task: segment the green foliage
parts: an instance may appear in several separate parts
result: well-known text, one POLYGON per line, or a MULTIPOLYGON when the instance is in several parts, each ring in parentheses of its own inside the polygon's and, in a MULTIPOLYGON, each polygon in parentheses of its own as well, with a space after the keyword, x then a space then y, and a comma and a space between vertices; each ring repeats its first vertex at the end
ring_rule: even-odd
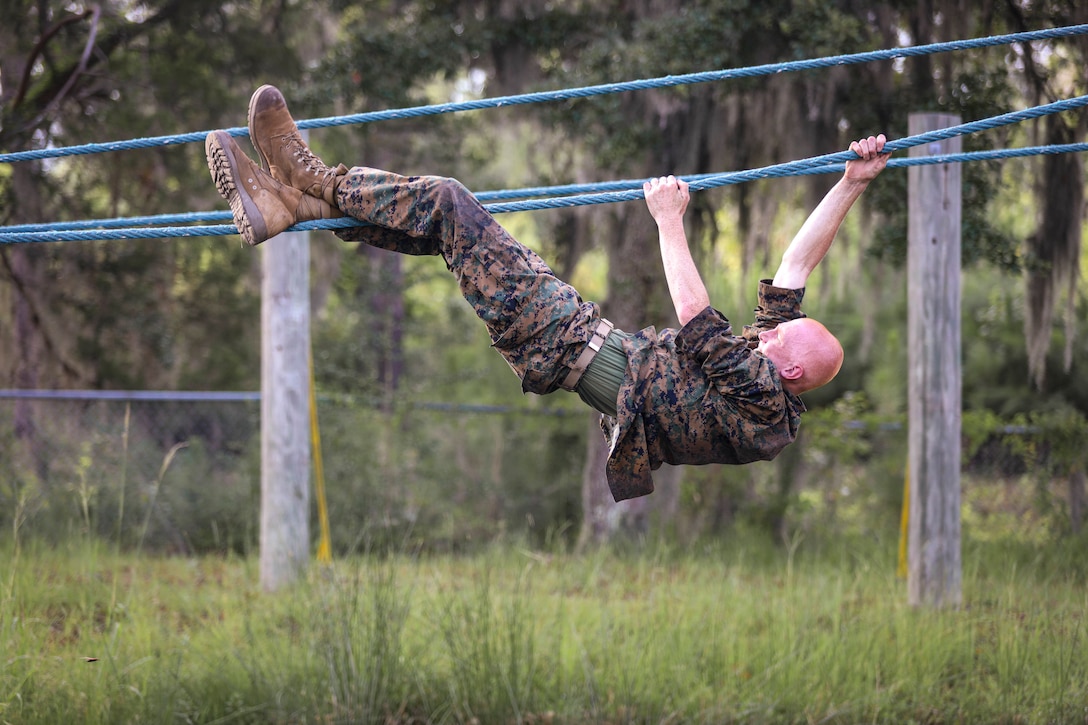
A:
MULTIPOLYGON (((161 135, 245 123, 244 99, 256 81, 296 75, 302 67, 298 47, 315 18, 301 4, 252 2, 230 5, 204 0, 197 2, 151 2, 134 9, 126 3, 100 3, 101 15, 78 15, 65 3, 16 3, 5 32, 4 93, 9 100, 21 85, 25 92, 2 106, 0 147, 10 150, 50 144, 59 146, 161 135), (40 33, 42 54, 21 79, 18 61, 29 61, 40 33), (85 68, 79 68, 80 53, 93 37, 85 68)), ((163 243, 132 241, 30 246, 1 253, 23 257, 25 264, 7 263, 4 282, 31 292, 36 338, 44 341, 50 359, 22 362, 38 369, 37 384, 43 387, 167 388, 201 385, 249 389, 256 383, 258 326, 246 320, 256 308, 255 288, 246 282, 252 264, 220 239, 163 243)), ((14 210, 23 222, 115 217, 216 208, 222 204, 208 180, 207 164, 199 144, 77 157, 23 167, 38 183, 22 190, 22 204, 1 204, 8 222, 14 210), (27 217, 37 207, 49 218, 27 217)), ((7 374, 16 364, 13 351, 0 357, 0 368, 7 374)), ((9 202, 15 189, 0 185, 0 191, 9 202)), ((32 356, 34 347, 25 343, 20 354, 32 356)))
POLYGON ((372 104, 398 107, 420 103, 418 82, 463 67, 468 50, 457 32, 451 32, 459 21, 453 2, 410 3, 403 8, 394 3, 380 3, 368 5, 344 4, 339 30, 340 38, 333 55, 324 62, 317 79, 325 92, 332 91, 336 98, 353 99, 363 96, 372 104))
MULTIPOLYGON (((1006 272, 1016 272, 1021 270, 1021 240, 996 224, 992 210, 1000 191, 1003 165, 1000 161, 963 164, 961 248, 962 263, 969 268, 984 262, 1006 272)), ((965 122, 998 115, 1013 110, 1014 99, 1013 82, 1005 66, 988 53, 982 53, 983 62, 969 66, 960 72, 950 85, 953 90, 937 104, 932 100, 914 99, 910 90, 903 90, 902 111, 897 124, 888 129, 890 138, 907 134, 906 113, 931 111, 956 114, 965 122)), ((905 266, 907 249, 907 171, 883 174, 867 193, 866 203, 879 210, 885 221, 877 230, 869 251, 875 258, 901 267, 905 266)), ((984 134, 963 136, 963 152, 990 150, 996 147, 992 137, 984 134)))
POLYGON ((1076 470, 1084 470, 1084 444, 1088 437, 1088 419, 1078 411, 1069 408, 1035 413, 1018 417, 1022 424, 1034 434, 1034 440, 1023 448, 1025 455, 1030 455, 1035 465, 1054 475, 1065 476, 1076 470))
MULTIPOLYGON (((1079 371, 1079 363, 1088 349, 1086 342, 1080 334, 1067 343, 1070 331, 1064 320, 1054 321, 1052 352, 1047 357, 1046 387, 1040 391, 1028 382, 1027 355, 1023 339, 1024 317, 1023 280, 1018 277, 1010 277, 998 271, 982 269, 964 277, 962 305, 962 331, 964 375, 963 402, 966 410, 988 409, 1007 420, 1019 414, 1028 414, 1070 407, 1084 414, 1088 409, 1088 387, 1079 371), (1066 344, 1072 354, 1068 360, 1064 359, 1066 344)), ((1083 319, 1084 301, 1079 299, 1071 313, 1075 319, 1083 319)))
POLYGON ((1088 435, 1088 420, 1081 412, 1066 408, 1018 416, 1017 421, 1003 441, 1012 454, 1023 459, 1025 468, 1029 472, 1028 483, 1034 494, 1030 513, 1039 520, 1039 527, 1048 536, 1056 537, 1070 531, 1072 495, 1063 485, 1074 475, 1083 476, 1085 471, 1084 448, 1088 435))

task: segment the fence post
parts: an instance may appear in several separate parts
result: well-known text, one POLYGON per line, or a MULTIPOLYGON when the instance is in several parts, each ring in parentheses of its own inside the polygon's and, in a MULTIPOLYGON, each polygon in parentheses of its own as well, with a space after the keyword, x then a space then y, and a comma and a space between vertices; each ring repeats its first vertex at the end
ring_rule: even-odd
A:
MULTIPOLYGON (((908 243, 909 467, 910 475, 908 569, 908 600, 911 605, 958 606, 962 601, 962 571, 960 543, 961 321, 960 317, 961 231, 961 164, 942 164, 911 167, 908 171, 908 243)), ((910 136, 961 123, 959 115, 920 113, 908 116, 910 136)), ((961 152, 961 137, 910 149, 911 157, 961 152)))
POLYGON ((261 449, 260 577, 263 590, 272 592, 292 583, 305 571, 309 556, 309 474, 310 468, 309 355, 310 351, 309 232, 287 232, 262 244, 261 449))

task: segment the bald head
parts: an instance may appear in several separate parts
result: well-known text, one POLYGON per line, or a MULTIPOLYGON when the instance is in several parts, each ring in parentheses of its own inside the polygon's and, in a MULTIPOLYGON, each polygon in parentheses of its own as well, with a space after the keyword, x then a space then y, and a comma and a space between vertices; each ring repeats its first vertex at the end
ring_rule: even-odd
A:
POLYGON ((843 349, 836 337, 819 322, 810 318, 801 318, 786 322, 760 334, 760 342, 757 349, 765 354, 775 365, 783 381, 783 388, 796 395, 820 387, 833 379, 841 367, 844 356, 843 349))

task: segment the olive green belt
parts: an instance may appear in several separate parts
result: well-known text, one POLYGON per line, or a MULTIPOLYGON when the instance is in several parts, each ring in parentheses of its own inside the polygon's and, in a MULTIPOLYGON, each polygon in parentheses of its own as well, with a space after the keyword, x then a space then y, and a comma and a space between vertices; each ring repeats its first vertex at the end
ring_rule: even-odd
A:
POLYGON ((587 404, 602 413, 615 417, 617 413, 617 400, 627 367, 627 357, 623 348, 623 341, 631 335, 619 330, 612 330, 607 336, 598 350, 587 366, 575 389, 581 399, 587 404))

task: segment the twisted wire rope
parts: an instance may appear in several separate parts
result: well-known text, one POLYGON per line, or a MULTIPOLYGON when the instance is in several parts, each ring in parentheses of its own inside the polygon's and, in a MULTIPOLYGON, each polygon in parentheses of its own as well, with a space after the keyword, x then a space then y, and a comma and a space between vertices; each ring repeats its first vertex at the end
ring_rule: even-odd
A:
MULTIPOLYGON (((4 232, 0 236, 0 244, 9 243, 88 241, 108 239, 142 239, 225 235, 238 234, 234 224, 209 224, 211 225, 126 228, 114 229, 4 232)), ((1088 95, 1085 95, 918 134, 886 142, 885 152, 892 152, 1015 123, 1088 105, 1088 95)), ((848 150, 742 171, 700 175, 690 178, 689 188, 696 191, 766 178, 815 173, 832 173, 857 156, 853 151, 848 150)), ((623 190, 484 204, 489 213, 496 214, 629 201, 643 198, 642 180, 609 183, 626 186, 623 190)), ((982 159, 996 159, 1040 153, 1054 153, 1086 150, 1084 143, 1059 146, 997 150, 950 155, 912 158, 888 161, 891 166, 904 166, 925 163, 946 163, 982 159)), ((303 222, 292 226, 289 231, 348 228, 367 224, 350 217, 303 222)))
MULTIPOLYGON (((212 211, 208 212, 191 212, 52 223, 32 223, 0 227, 0 244, 5 243, 7 235, 43 232, 57 232, 117 229, 129 227, 224 222, 230 222, 232 218, 230 211, 212 211)), ((936 155, 888 160, 888 168, 905 168, 915 166, 995 160, 1043 155, 1088 152, 1088 143, 1070 143, 936 155)), ((589 194, 607 191, 623 191, 640 189, 649 178, 632 179, 478 192, 474 194, 481 202, 494 200, 519 199, 530 197, 558 197, 570 194, 589 194)), ((846 162, 822 165, 790 172, 768 172, 767 177, 790 176, 843 173, 846 162)), ((706 179, 718 179, 726 174, 722 172, 705 173, 677 176, 691 184, 706 179)), ((57 239, 51 241, 79 241, 72 239, 57 239)), ((725 183, 739 183, 726 178, 725 183)))
MULTIPOLYGON (((919 56, 938 53, 1074 36, 1088 33, 1088 23, 1070 26, 880 50, 751 66, 581 87, 429 105, 298 121, 300 129, 319 128, 425 116, 526 104, 583 98, 624 92, 685 85, 732 79, 745 78, 919 56)), ((205 131, 102 143, 95 143, 48 149, 39 149, 0 154, 0 163, 4 163, 133 149, 140 149, 204 141, 209 131, 205 131)), ((226 130, 231 136, 247 136, 247 127, 234 127, 226 130)))

